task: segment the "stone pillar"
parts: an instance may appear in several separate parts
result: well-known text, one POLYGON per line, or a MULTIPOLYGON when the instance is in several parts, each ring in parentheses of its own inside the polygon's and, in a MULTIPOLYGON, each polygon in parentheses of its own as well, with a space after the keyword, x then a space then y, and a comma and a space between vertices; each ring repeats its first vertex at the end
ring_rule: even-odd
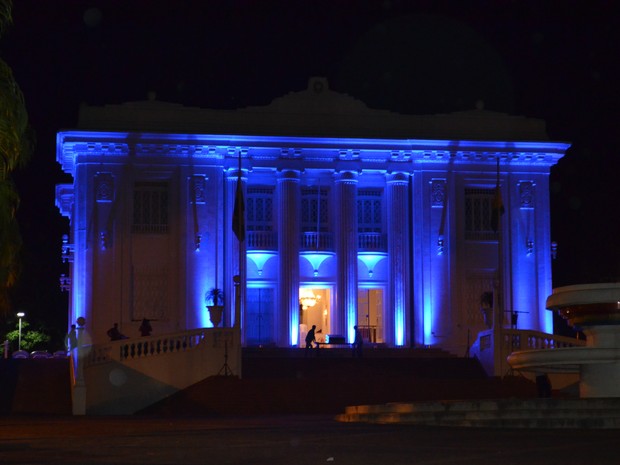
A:
POLYGON ((285 170, 280 175, 278 182, 277 200, 278 204, 278 239, 279 261, 279 294, 278 299, 280 312, 275 317, 275 329, 276 341, 279 346, 299 345, 299 269, 301 200, 300 181, 300 173, 296 170, 285 170))
POLYGON ((357 303, 358 281, 357 251, 358 235, 356 198, 357 200, 357 173, 348 171, 335 174, 335 221, 335 244, 337 259, 337 273, 336 314, 331 316, 332 332, 344 335, 349 343, 354 341, 354 327, 357 323, 357 303))
POLYGON ((386 342, 391 345, 399 346, 406 345, 409 341, 410 336, 409 331, 410 310, 409 287, 410 280, 408 262, 409 257, 408 206, 408 173, 398 172, 387 175, 387 218, 389 273, 388 296, 385 308, 385 328, 386 342))

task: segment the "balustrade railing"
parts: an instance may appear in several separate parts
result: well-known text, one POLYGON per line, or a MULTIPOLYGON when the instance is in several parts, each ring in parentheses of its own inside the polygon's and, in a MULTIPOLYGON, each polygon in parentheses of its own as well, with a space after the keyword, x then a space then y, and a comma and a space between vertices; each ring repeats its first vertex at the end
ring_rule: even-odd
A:
POLYGON ((333 235, 328 232, 303 232, 301 240, 301 250, 306 251, 318 250, 327 251, 333 251, 333 235))
POLYGON ((570 347, 586 346, 586 341, 564 336, 549 334, 537 331, 529 330, 503 329, 502 334, 502 341, 505 349, 509 351, 508 353, 518 351, 544 349, 552 349, 570 347))
POLYGON ((586 341, 559 335, 555 335, 533 330, 524 330, 503 328, 494 335, 494 329, 489 329, 478 333, 478 337, 471 349, 470 355, 479 359, 487 374, 497 376, 503 376, 509 368, 506 357, 514 352, 533 350, 551 350, 571 347, 586 346, 586 341))
POLYGON ((247 248, 250 250, 277 250, 277 233, 270 231, 246 231, 247 248))
POLYGON ((87 366, 98 364, 114 360, 121 361, 126 361, 141 358, 157 356, 192 350, 198 346, 205 338, 207 329, 198 329, 179 333, 169 334, 158 336, 143 337, 134 339, 125 339, 117 341, 112 341, 106 344, 96 345, 91 346, 86 362, 87 366))
POLYGON ((358 234, 358 251, 387 251, 387 244, 386 237, 383 233, 367 232, 362 232, 358 234))

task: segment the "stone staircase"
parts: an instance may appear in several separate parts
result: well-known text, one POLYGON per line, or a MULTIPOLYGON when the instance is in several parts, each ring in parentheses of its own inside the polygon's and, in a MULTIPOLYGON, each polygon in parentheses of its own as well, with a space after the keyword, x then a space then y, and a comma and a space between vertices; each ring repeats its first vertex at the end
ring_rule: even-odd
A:
POLYGON ((519 397, 530 398, 536 395, 536 385, 522 377, 488 378, 477 359, 460 358, 436 349, 387 349, 365 350, 363 358, 353 358, 350 349, 320 349, 321 353, 306 357, 303 349, 268 349, 243 349, 243 375, 210 377, 144 410, 147 414, 191 414, 212 415, 233 414, 237 415, 256 414, 340 414, 348 405, 383 404, 390 402, 408 402, 444 399, 474 399, 519 397))
POLYGON ((566 428, 589 429, 613 429, 620 428, 620 398, 557 399, 547 398, 543 399, 505 399, 483 400, 443 401, 400 403, 391 403, 379 405, 366 405, 350 406, 345 409, 345 413, 337 415, 336 419, 341 422, 359 422, 389 424, 397 423, 401 424, 448 427, 517 428, 540 428, 553 429, 566 428))

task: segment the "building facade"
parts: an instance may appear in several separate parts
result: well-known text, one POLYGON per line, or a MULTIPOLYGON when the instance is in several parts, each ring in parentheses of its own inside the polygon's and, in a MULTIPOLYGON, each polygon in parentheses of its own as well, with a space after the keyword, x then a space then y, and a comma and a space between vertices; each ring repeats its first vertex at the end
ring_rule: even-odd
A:
POLYGON ((204 296, 213 288, 222 289, 225 297, 224 327, 239 323, 245 346, 300 346, 309 327, 316 324, 319 338, 338 334, 351 342, 356 324, 369 342, 395 347, 438 346, 462 355, 480 332, 496 324, 553 333, 551 313, 545 309, 545 300, 551 292, 551 251, 548 172, 570 145, 548 140, 543 121, 478 110, 442 115, 412 116, 371 109, 351 97, 331 91, 323 78, 312 78, 307 89, 274 100, 270 105, 230 111, 198 109, 154 101, 81 108, 78 129, 57 133, 57 160, 74 182, 57 186, 56 204, 71 225, 63 247, 69 266, 64 282, 70 293, 69 321, 84 316, 94 342, 107 340, 106 331, 115 321, 127 336, 137 336, 141 319, 150 318, 156 334, 211 326, 204 296), (232 227, 237 182, 244 193, 244 241, 238 241, 232 227), (233 276, 240 275, 238 315, 233 276), (494 218, 498 204, 499 191, 504 213, 494 218))

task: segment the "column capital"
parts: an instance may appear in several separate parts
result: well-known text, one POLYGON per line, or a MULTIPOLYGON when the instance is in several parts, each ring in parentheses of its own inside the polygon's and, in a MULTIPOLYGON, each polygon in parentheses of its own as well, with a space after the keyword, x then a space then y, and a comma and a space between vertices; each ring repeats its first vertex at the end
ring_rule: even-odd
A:
POLYGON ((278 181, 299 181, 300 179, 300 174, 301 176, 300 170, 286 169, 279 171, 278 181))
POLYGON ((238 177, 241 177, 242 181, 247 181, 247 177, 249 170, 245 169, 233 168, 228 168, 230 169, 226 170, 226 175, 227 179, 232 180, 237 180, 238 177))
POLYGON ((336 182, 340 182, 357 183, 358 179, 358 175, 359 176, 357 171, 340 171, 334 173, 334 178, 336 182))
POLYGON ((387 173, 386 176, 386 180, 388 183, 403 184, 408 184, 409 180, 409 173, 403 171, 401 172, 395 172, 387 173))

